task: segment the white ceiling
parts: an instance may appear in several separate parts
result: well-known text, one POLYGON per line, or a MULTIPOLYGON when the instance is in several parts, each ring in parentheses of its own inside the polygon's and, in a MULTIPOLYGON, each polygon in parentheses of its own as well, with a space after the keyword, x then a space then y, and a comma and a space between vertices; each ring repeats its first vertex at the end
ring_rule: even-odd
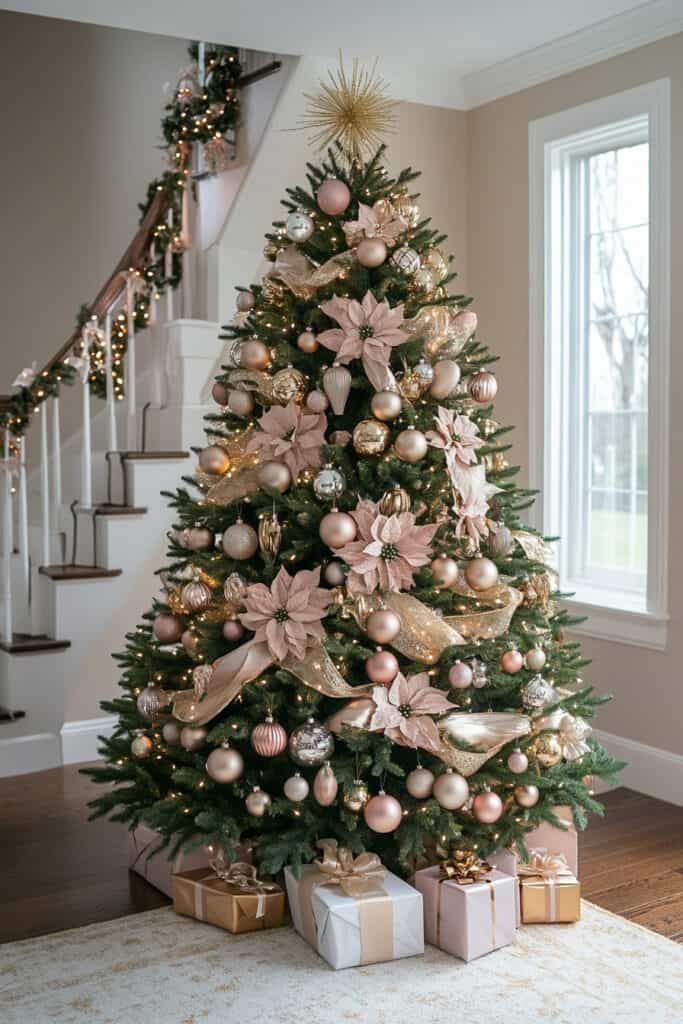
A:
POLYGON ((516 3, 508 0, 373 0, 190 0, 20 0, 2 4, 5 9, 187 38, 202 38, 267 52, 324 57, 335 56, 340 48, 346 55, 379 56, 387 78, 401 77, 405 97, 466 107, 598 59, 683 29, 683 0, 524 0, 516 3))

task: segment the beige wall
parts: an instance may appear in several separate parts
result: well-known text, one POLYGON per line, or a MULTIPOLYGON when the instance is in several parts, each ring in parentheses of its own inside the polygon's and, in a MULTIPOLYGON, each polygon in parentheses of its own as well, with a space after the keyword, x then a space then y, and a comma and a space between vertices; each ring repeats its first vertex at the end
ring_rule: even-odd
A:
POLYGON ((80 304, 90 301, 124 250, 138 223, 137 203, 143 200, 148 181, 160 173, 164 165, 159 149, 163 83, 172 81, 186 61, 186 42, 170 38, 3 12, 0 16, 0 60, 5 86, 0 93, 0 122, 3 127, 3 156, 0 162, 1 228, 4 254, 0 285, 3 330, 0 348, 0 392, 6 392, 19 369, 32 359, 44 362, 69 335, 80 304))
MULTIPOLYGON (((500 357, 498 419, 517 424, 515 460, 528 466, 528 154, 528 125, 531 120, 667 76, 672 84, 672 309, 671 381, 683 380, 683 351, 678 343, 683 327, 683 177, 683 35, 678 35, 480 107, 468 113, 469 154, 468 233, 468 287, 475 296, 482 337, 500 357)), ((683 518, 683 481, 677 469, 683 431, 683 407, 673 386, 671 400, 671 449, 669 641, 664 653, 598 640, 584 640, 584 653, 594 660, 585 677, 616 697, 600 714, 600 727, 610 732, 677 753, 683 753, 683 687, 680 680, 683 651, 683 547, 678 543, 677 530, 683 518)))

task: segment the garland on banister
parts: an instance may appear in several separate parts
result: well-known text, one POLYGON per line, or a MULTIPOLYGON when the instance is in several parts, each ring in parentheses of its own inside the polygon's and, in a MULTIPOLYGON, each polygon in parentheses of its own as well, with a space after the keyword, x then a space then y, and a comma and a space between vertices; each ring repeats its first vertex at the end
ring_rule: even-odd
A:
MULTIPOLYGON (((133 324, 136 331, 144 329, 150 322, 150 298, 160 299, 166 289, 179 287, 182 277, 182 252, 188 242, 183 230, 183 194, 191 185, 192 142, 202 143, 206 170, 214 175, 225 169, 232 157, 234 137, 240 118, 239 84, 242 71, 235 47, 207 43, 204 56, 204 78, 202 84, 198 58, 198 43, 192 43, 188 51, 192 62, 181 71, 173 96, 165 106, 161 127, 169 168, 149 183, 144 201, 139 204, 139 223, 143 222, 157 193, 165 192, 171 217, 157 224, 140 265, 133 268, 135 275, 132 287, 133 324)), ((61 385, 73 383, 86 353, 89 360, 88 376, 93 394, 103 399, 107 396, 104 336, 93 319, 89 305, 81 305, 76 320, 77 336, 71 356, 37 373, 35 364, 22 370, 13 383, 15 390, 0 412, 0 426, 8 428, 15 437, 23 436, 33 415, 47 398, 59 395, 61 385)), ((124 365, 128 334, 128 318, 125 309, 112 319, 111 340, 113 392, 117 400, 124 398, 124 365)))

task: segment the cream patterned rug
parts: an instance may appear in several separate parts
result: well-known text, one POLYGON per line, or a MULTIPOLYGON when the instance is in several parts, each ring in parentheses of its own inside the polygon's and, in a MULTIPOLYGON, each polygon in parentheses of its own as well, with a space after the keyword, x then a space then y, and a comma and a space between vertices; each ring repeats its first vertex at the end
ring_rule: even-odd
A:
POLYGON ((576 925, 528 926, 519 931, 514 944, 466 965, 428 946, 426 956, 334 972, 289 928, 234 936, 163 909, 0 947, 0 1020, 5 1024, 231 1024, 479 1024, 682 1024, 683 1018, 683 947, 584 902, 582 921, 576 925))

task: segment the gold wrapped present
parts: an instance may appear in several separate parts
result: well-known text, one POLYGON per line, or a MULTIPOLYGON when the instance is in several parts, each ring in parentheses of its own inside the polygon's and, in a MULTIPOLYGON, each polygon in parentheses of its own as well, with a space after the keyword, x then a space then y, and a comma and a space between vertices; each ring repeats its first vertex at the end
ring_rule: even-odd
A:
POLYGON ((531 851, 529 863, 518 865, 521 901, 521 918, 523 923, 566 923, 578 921, 580 917, 580 884, 569 868, 566 860, 563 855, 550 854, 545 849, 531 851))
POLYGON ((276 884, 260 880, 253 865, 239 862, 226 866, 219 862, 213 862, 210 869, 196 869, 175 874, 172 878, 173 908, 176 912, 222 928, 233 933, 239 933, 276 927, 283 924, 285 905, 285 891, 276 884))

